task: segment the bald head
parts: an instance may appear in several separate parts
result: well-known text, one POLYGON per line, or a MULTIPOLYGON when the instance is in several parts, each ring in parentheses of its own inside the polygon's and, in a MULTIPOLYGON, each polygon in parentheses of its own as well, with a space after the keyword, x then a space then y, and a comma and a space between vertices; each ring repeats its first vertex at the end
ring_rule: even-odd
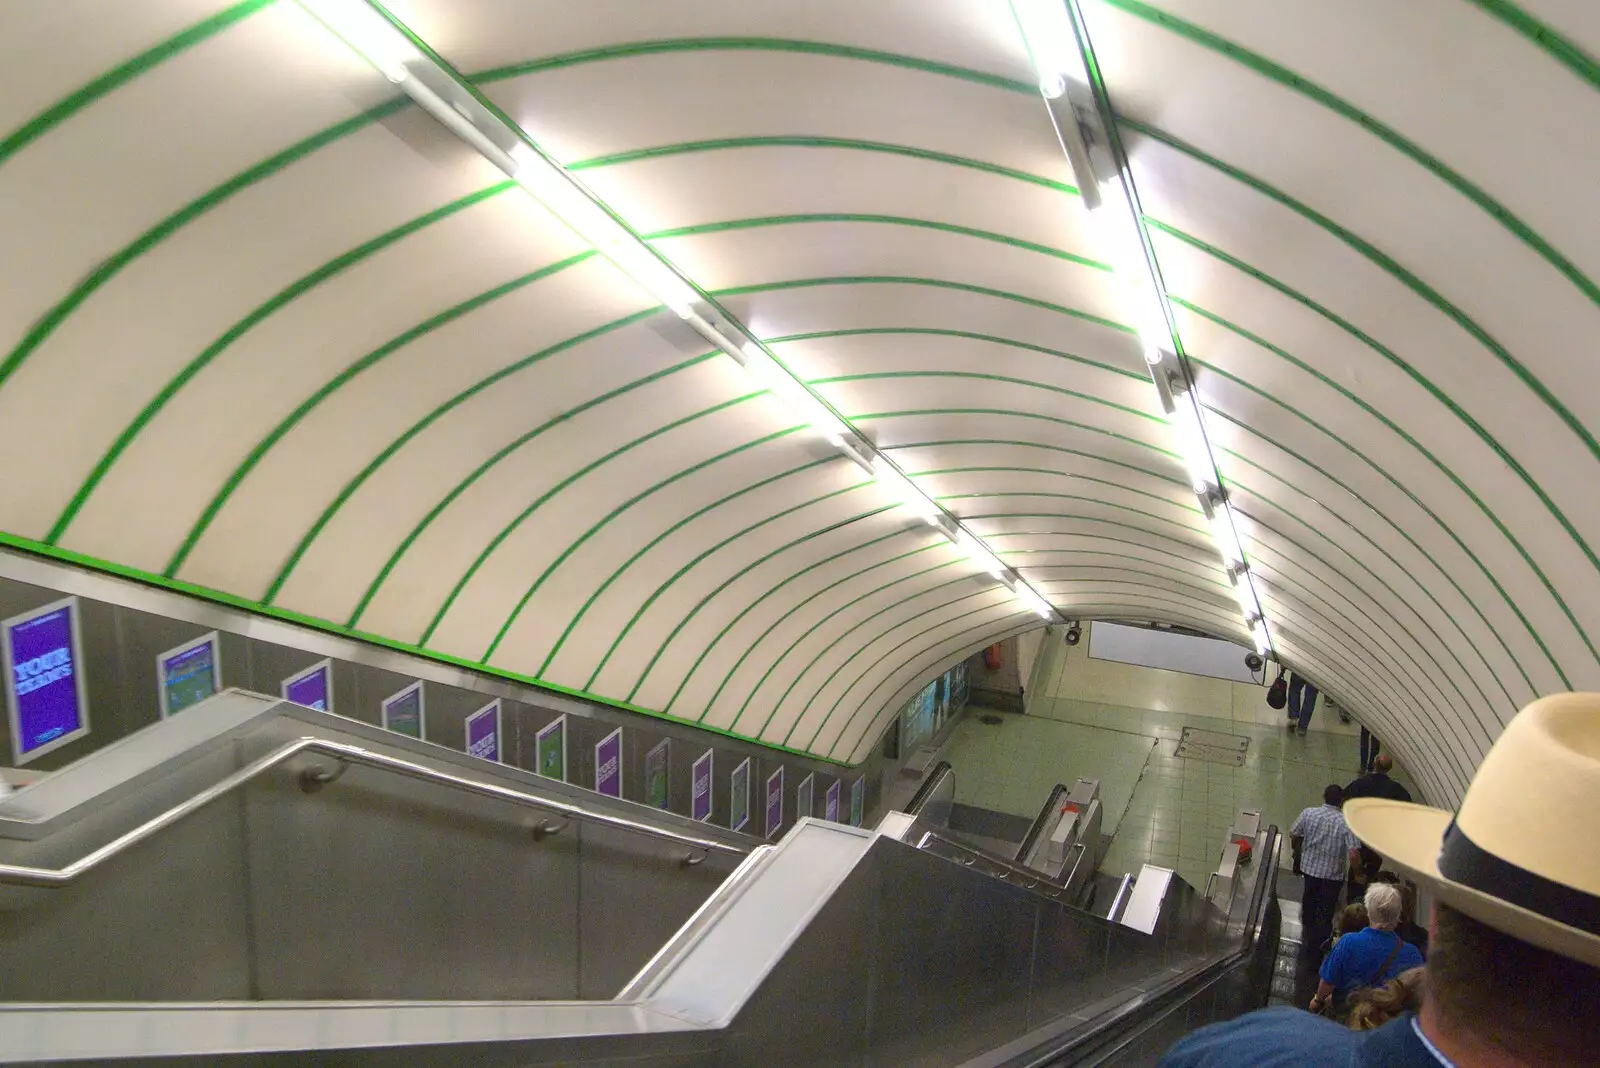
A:
POLYGON ((1373 760, 1373 767, 1375 772, 1383 774, 1387 774, 1392 770, 1393 762, 1390 756, 1385 753, 1381 753, 1373 760))

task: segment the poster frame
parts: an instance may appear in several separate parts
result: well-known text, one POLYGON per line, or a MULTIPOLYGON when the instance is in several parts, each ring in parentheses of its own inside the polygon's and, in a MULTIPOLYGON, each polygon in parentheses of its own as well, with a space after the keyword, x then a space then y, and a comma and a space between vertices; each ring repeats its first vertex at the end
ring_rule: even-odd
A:
POLYGON ((763 796, 764 820, 764 837, 771 838, 777 830, 781 830, 783 823, 784 798, 783 793, 785 768, 780 766, 766 778, 763 796), (777 784, 777 817, 775 823, 772 818, 772 795, 774 780, 777 784))
POLYGON ((619 800, 623 799, 625 766, 623 728, 619 726, 603 737, 595 744, 593 753, 594 773, 594 791, 602 796, 611 797, 619 800), (600 776, 602 766, 601 749, 615 739, 617 767, 615 779, 617 792, 613 794, 601 790, 600 776))
POLYGON ((562 776, 555 781, 568 782, 569 767, 568 756, 568 733, 567 728, 568 714, 564 713, 548 723, 535 734, 535 773, 543 777, 554 778, 543 774, 546 738, 559 730, 561 742, 561 764, 562 776))
POLYGON ((14 765, 19 767, 56 749, 91 733, 89 704, 86 683, 86 666, 82 654, 81 617, 77 596, 70 596, 0 621, 0 645, 3 649, 7 711, 11 735, 14 765), (13 628, 62 609, 67 610, 79 725, 73 730, 25 752, 21 750, 22 736, 12 645, 13 628))
MULTIPOLYGON (((471 757, 471 729, 474 722, 485 717, 492 711, 494 715, 495 756, 492 762, 504 764, 503 702, 501 698, 496 698, 467 716, 463 722, 463 750, 471 757)), ((484 756, 478 759, 489 759, 484 756)))
POLYGON ((814 816, 814 789, 816 776, 814 772, 810 772, 797 787, 795 813, 796 821, 814 816), (807 803, 800 803, 803 797, 807 803))
POLYGON ((380 701, 380 724, 382 728, 405 737, 414 737, 418 740, 423 740, 426 736, 426 692, 422 679, 411 683, 380 701), (414 691, 418 694, 418 735, 413 736, 397 730, 391 724, 391 707, 414 691))
POLYGON ((644 759, 644 803, 660 811, 671 811, 671 738, 664 738, 646 752, 644 759), (665 791, 660 805, 655 805, 651 793, 650 769, 657 753, 662 754, 659 760, 665 776, 665 791))
POLYGON ((327 708, 320 711, 335 715, 335 703, 333 669, 333 659, 325 658, 310 665, 304 669, 282 680, 280 687, 280 695, 283 700, 290 700, 288 693, 291 686, 319 672, 326 672, 326 684, 327 708))
POLYGON ((158 694, 161 718, 165 719, 174 714, 171 708, 165 669, 167 661, 191 650, 206 645, 211 647, 214 685, 213 696, 225 688, 221 658, 220 631, 212 631, 156 654, 158 694))
POLYGON ((730 817, 729 830, 741 831, 749 824, 751 816, 750 794, 752 758, 746 756, 730 773, 730 817), (740 807, 736 805, 737 793, 735 785, 742 777, 743 783, 744 801, 742 818, 736 823, 734 818, 740 807))
POLYGON ((709 822, 713 819, 714 805, 715 749, 708 749, 691 764, 690 803, 690 817, 698 822, 709 822), (694 784, 699 777, 698 771, 703 761, 705 765, 706 798, 705 803, 705 815, 695 816, 694 784))

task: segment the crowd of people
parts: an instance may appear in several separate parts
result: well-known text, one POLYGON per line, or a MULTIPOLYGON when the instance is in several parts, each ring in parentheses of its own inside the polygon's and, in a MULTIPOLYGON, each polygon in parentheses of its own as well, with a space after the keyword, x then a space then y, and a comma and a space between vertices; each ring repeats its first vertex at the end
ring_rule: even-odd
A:
POLYGON ((1513 719, 1483 761, 1457 813, 1415 804, 1379 754, 1370 771, 1346 786, 1328 785, 1321 804, 1302 811, 1291 832, 1296 872, 1304 875, 1302 952, 1322 955, 1316 992, 1305 1007, 1266 1009, 1202 1029, 1181 1040, 1162 1061, 1162 1068, 1600 1068, 1600 851, 1583 838, 1582 823, 1600 803, 1600 694, 1567 694, 1538 700, 1513 719), (1414 916, 1419 885, 1433 898, 1429 927, 1424 931, 1414 916))

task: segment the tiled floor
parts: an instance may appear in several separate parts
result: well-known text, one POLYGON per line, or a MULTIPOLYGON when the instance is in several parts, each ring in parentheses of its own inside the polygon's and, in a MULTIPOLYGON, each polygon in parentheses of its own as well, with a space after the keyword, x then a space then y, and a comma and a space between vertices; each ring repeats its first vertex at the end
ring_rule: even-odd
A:
POLYGON ((1145 861, 1172 867, 1198 888, 1215 866, 1226 833, 1238 808, 1260 808, 1264 820, 1286 830, 1302 808, 1318 803, 1325 784, 1347 782, 1358 773, 1357 729, 1320 706, 1305 738, 1286 731, 1282 713, 1265 704, 1263 689, 1164 671, 1107 664, 1087 659, 1086 644, 1070 650, 1057 639, 1048 641, 1027 716, 1005 716, 1003 726, 985 726, 974 715, 960 725, 946 756, 956 771, 957 801, 1024 815, 1034 814, 1053 784, 1085 776, 1101 778, 1105 833, 1115 834, 1101 869, 1112 872, 1136 871, 1145 861), (1242 767, 1178 758, 1174 752, 1184 726, 1246 737, 1251 741, 1242 767))

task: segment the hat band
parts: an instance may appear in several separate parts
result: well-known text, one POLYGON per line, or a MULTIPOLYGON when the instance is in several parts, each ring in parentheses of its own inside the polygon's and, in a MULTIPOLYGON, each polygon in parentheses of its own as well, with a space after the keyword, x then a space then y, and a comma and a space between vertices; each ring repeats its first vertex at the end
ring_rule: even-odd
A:
POLYGON ((1482 849, 1462 832, 1453 820, 1444 836, 1438 862, 1440 872, 1449 880, 1493 896, 1554 921, 1600 936, 1600 895, 1591 894, 1552 880, 1511 863, 1482 849))

